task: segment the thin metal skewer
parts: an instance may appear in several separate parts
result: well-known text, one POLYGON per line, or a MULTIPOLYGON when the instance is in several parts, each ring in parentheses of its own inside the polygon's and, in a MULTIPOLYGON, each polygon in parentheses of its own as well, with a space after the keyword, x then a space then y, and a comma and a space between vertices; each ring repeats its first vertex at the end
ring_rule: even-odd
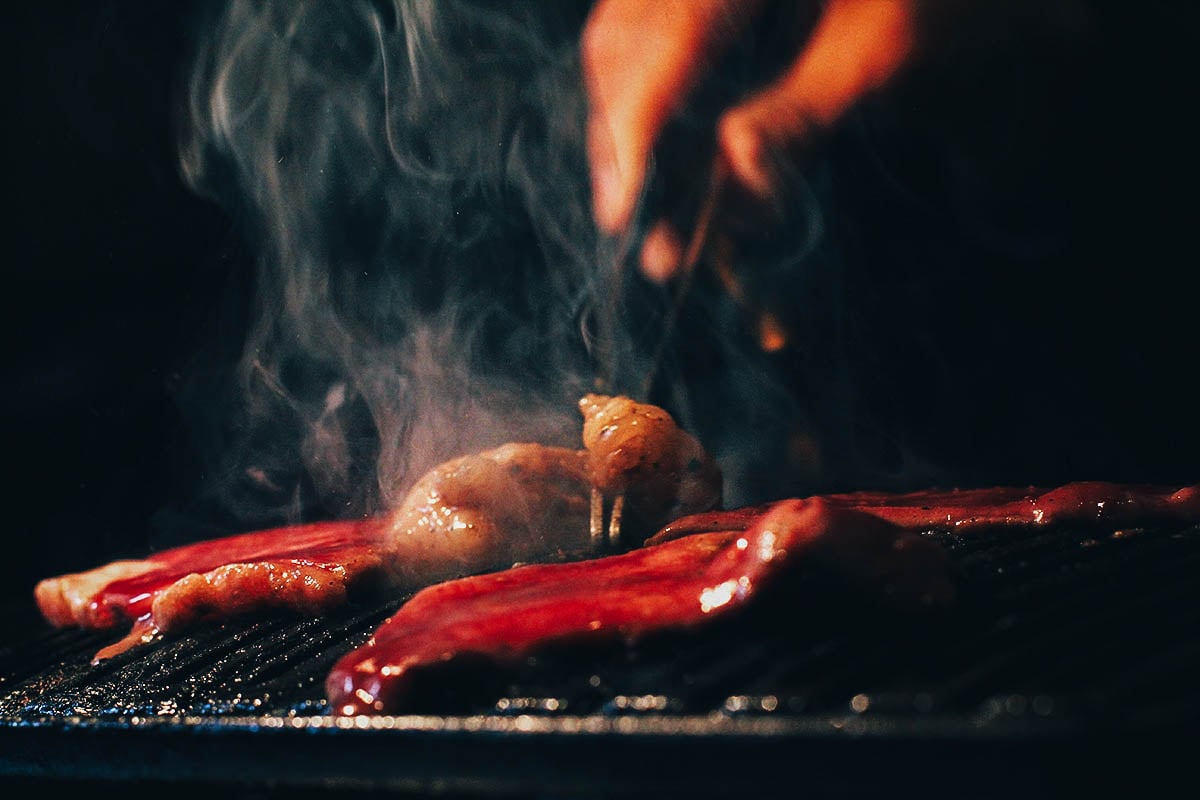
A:
MULTIPOLYGON (((699 208, 693 229, 682 259, 675 295, 666 315, 639 397, 645 399, 650 397, 669 342, 694 281, 694 277, 701 257, 709 243, 717 206, 723 190, 727 174, 723 164, 719 159, 713 165, 705 195, 699 208)), ((623 492, 614 498, 607 527, 604 518, 604 496, 594 485, 591 491, 589 532, 592 551, 597 553, 606 546, 611 550, 619 550, 622 518, 625 498, 623 492)), ((615 307, 609 309, 610 335, 615 332, 615 307)), ((631 247, 628 239, 620 249, 626 255, 631 247)))
POLYGON ((607 522, 605 520, 604 504, 605 500, 603 493, 597 488, 593 486, 591 490, 590 523, 589 527, 591 552, 600 552, 606 549, 614 551, 620 549, 621 528, 625 495, 620 493, 613 499, 607 522))
POLYGON ((679 317, 692 287, 699 262, 709 243, 717 206, 722 195, 728 171, 719 158, 713 165, 704 197, 698 211, 692 231, 681 262, 680 275, 673 300, 665 316, 662 329, 645 378, 641 393, 642 398, 650 397, 665 354, 667 345, 672 336, 679 317))
POLYGON ((620 548, 620 536, 625 496, 623 493, 617 495, 613 501, 608 530, 608 545, 611 549, 616 550, 620 548))
POLYGON ((589 536, 590 548, 592 552, 598 552, 602 550, 605 543, 603 496, 600 490, 592 485, 591 494, 589 536))

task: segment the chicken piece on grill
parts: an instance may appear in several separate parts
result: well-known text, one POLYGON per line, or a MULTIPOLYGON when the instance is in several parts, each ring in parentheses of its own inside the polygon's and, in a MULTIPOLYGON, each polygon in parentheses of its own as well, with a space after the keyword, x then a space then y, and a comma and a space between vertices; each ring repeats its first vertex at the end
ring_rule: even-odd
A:
POLYGON ((590 454, 590 475, 592 484, 609 496, 626 495, 622 537, 626 541, 639 542, 665 524, 695 508, 714 509, 721 503, 722 476, 716 463, 695 438, 677 426, 669 414, 657 406, 636 402, 627 397, 587 394, 579 403, 584 416, 583 442, 590 454))
POLYGON ((411 488, 402 504, 386 518, 381 529, 381 547, 388 555, 389 568, 399 585, 413 586, 491 568, 502 568, 518 562, 553 560, 586 555, 589 545, 588 452, 533 444, 507 444, 489 451, 453 459, 432 469, 411 488))
POLYGON ((44 579, 34 590, 42 614, 54 625, 110 628, 133 619, 139 622, 126 645, 133 645, 152 630, 171 631, 203 619, 219 619, 255 610, 281 608, 312 614, 343 602, 354 588, 384 584, 407 591, 453 577, 505 568, 519 562, 559 561, 587 556, 590 545, 589 517, 592 480, 603 474, 607 491, 626 491, 637 500, 642 526, 636 542, 676 515, 714 508, 720 497, 720 475, 694 438, 679 430, 669 415, 651 406, 591 395, 580 403, 586 430, 600 419, 603 432, 585 436, 586 451, 518 442, 446 462, 421 477, 394 511, 369 519, 314 523, 235 535, 161 551, 145 559, 118 561, 84 572, 44 579), (626 410, 606 416, 606 408, 626 410), (693 460, 704 468, 686 469, 693 460))

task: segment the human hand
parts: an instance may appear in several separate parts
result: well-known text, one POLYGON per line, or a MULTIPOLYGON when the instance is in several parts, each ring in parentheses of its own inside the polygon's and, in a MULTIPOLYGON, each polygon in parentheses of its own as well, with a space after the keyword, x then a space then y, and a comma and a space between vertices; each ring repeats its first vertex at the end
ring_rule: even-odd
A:
MULTIPOLYGON (((581 39, 583 71, 590 107, 587 134, 587 153, 592 179, 593 211, 599 229, 615 235, 629 228, 646 177, 650 155, 669 120, 682 108, 715 59, 762 15, 769 3, 759 0, 600 0, 592 11, 581 39)), ((716 155, 741 205, 769 210, 786 194, 788 178, 827 131, 864 95, 884 85, 906 64, 914 49, 918 0, 830 0, 823 6, 811 0, 816 20, 810 31, 798 32, 795 57, 770 84, 720 113, 715 125, 716 155)), ((644 275, 659 282, 671 279, 680 269, 683 244, 671 224, 661 220, 649 229, 639 257, 644 275)))

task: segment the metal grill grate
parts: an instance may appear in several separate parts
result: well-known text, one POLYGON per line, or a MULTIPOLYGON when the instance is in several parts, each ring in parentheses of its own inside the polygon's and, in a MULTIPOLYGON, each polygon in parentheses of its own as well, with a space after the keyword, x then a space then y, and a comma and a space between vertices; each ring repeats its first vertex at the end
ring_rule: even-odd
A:
MULTIPOLYGON (((1074 528, 986 532, 962 537, 935 532, 956 563, 963 592, 954 610, 934 616, 899 617, 815 571, 753 611, 694 634, 661 634, 636 646, 548 651, 511 671, 461 670, 423 686, 414 716, 344 720, 331 717, 321 692, 325 675, 336 658, 364 641, 401 600, 361 604, 316 619, 254 618, 171 637, 90 667, 89 659, 112 635, 49 629, 34 619, 30 603, 9 610, 7 641, 0 653, 0 738, 15 756, 0 758, 0 774, 199 779, 214 756, 238 767, 225 773, 302 785, 336 783, 509 792, 535 784, 540 791, 647 787, 647 775, 670 774, 646 761, 662 750, 684 758, 673 780, 692 781, 695 794, 729 788, 714 771, 734 752, 782 782, 797 757, 804 757, 810 779, 860 787, 883 778, 831 771, 867 756, 900 769, 899 758, 940 762, 958 748, 959 767, 938 766, 942 780, 963 768, 999 770, 991 788, 1063 775, 1113 746, 1129 765, 1133 742, 1152 742, 1160 759, 1200 715, 1200 639, 1199 527, 1148 527, 1117 530, 1074 528), (101 757, 139 742, 169 742, 184 735, 193 750, 147 771, 101 757), (623 752, 625 773, 596 772, 595 749, 602 740, 606 753, 623 752), (416 745, 430 760, 397 759, 394 747, 416 745), (498 766, 507 760, 524 763, 524 778, 498 766), (1000 766, 1016 752, 1027 767, 1000 766), (314 746, 318 755, 301 764, 295 759, 314 746), (373 765, 361 761, 370 752, 381 753, 373 765), (719 742, 710 765, 702 755, 719 742), (57 757, 39 763, 48 746, 57 757), (528 751, 512 743, 537 741, 528 751)), ((1106 775, 1104 766, 1090 766, 1087 774, 1106 775)))

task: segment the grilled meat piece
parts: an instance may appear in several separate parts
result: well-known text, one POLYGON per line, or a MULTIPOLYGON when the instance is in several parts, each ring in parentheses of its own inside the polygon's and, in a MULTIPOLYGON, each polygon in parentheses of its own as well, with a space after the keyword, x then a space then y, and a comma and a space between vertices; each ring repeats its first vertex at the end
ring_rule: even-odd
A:
POLYGON ((382 578, 384 563, 377 522, 370 520, 324 522, 270 529, 199 542, 155 553, 143 560, 114 562, 88 571, 44 579, 35 586, 35 598, 45 618, 59 627, 112 628, 133 620, 140 620, 139 630, 174 630, 201 619, 227 617, 255 609, 288 608, 307 613, 344 602, 349 588, 382 578))
POLYGON ((432 469, 414 485, 399 508, 388 516, 382 530, 381 546, 388 555, 389 567, 398 585, 412 587, 489 568, 503 568, 519 562, 586 556, 589 540, 588 452, 530 444, 507 444, 492 450, 454 459, 432 469))
POLYGON ((849 494, 784 501, 759 507, 693 515, 671 523, 639 550, 585 562, 540 565, 456 580, 422 590, 378 629, 369 643, 338 660, 327 679, 326 690, 332 709, 342 714, 404 711, 411 702, 411 690, 421 675, 463 664, 478 668, 509 667, 551 645, 637 640, 658 631, 694 629, 756 601, 766 589, 809 565, 818 565, 859 591, 873 593, 903 610, 944 606, 956 594, 945 552, 922 531, 1023 527, 1051 523, 1120 525, 1152 520, 1200 520, 1200 485, 1181 489, 1088 482, 1068 484, 1050 491, 1007 488, 901 494, 849 494))
POLYGON ((655 631, 695 628, 746 604, 798 567, 817 559, 896 601, 920 608, 948 603, 955 592, 948 576, 948 557, 935 542, 858 511, 838 508, 819 498, 783 501, 761 516, 747 532, 707 532, 601 559, 564 564, 538 565, 452 581, 422 590, 377 630, 369 643, 338 660, 327 679, 326 690, 332 709, 341 714, 405 711, 413 683, 422 672, 450 667, 453 663, 513 665, 547 645, 612 640, 633 642, 655 631), (842 547, 841 540, 851 540, 853 548, 842 547))
POLYGON ((721 473, 716 463, 695 438, 676 425, 672 417, 660 407, 633 401, 627 397, 588 394, 579 403, 584 416, 583 441, 590 454, 591 483, 610 496, 625 494, 627 526, 622 535, 625 540, 639 542, 649 533, 692 509, 712 509, 720 504, 722 485, 721 473))
MULTIPOLYGON (((826 495, 824 499, 833 506, 857 510, 911 530, 952 530, 961 532, 991 526, 1009 527, 1047 525, 1064 521, 1112 526, 1160 521, 1186 521, 1200 518, 1200 486, 1173 487, 1091 481, 1068 483, 1056 488, 1022 487, 928 490, 905 493, 861 492, 826 495)), ((708 511, 676 518, 648 540, 651 545, 694 533, 714 531, 746 530, 770 505, 724 511, 708 511)))

